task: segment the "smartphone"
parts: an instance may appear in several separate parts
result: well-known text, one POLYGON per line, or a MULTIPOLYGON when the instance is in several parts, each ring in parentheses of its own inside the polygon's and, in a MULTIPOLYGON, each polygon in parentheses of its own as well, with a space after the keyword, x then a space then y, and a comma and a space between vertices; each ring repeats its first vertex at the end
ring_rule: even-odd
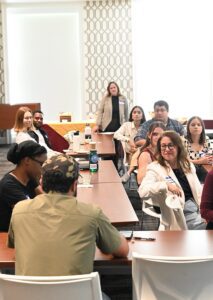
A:
POLYGON ((133 231, 129 230, 120 230, 122 231, 118 231, 128 240, 131 239, 133 235, 133 231))

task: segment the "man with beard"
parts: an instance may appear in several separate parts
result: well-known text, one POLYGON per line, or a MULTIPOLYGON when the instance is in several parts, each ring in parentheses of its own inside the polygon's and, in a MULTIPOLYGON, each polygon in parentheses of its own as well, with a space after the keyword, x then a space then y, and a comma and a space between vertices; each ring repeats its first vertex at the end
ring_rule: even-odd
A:
POLYGON ((33 111, 33 124, 35 128, 35 130, 30 134, 38 143, 42 145, 46 144, 45 147, 46 146, 51 149, 51 145, 46 132, 42 127, 43 125, 43 112, 39 110, 35 110, 37 111, 33 111))

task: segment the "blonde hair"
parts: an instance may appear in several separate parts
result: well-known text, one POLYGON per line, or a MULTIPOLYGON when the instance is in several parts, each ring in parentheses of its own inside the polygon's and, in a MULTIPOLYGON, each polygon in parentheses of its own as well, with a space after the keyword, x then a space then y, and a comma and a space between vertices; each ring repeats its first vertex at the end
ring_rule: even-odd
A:
MULTIPOLYGON (((30 112, 32 115, 32 110, 30 108, 23 106, 24 107, 20 107, 16 113, 14 128, 15 133, 16 132, 25 131, 24 124, 23 119, 24 121, 24 115, 26 112, 30 112)), ((33 121, 31 125, 31 127, 27 130, 34 130, 33 121)))

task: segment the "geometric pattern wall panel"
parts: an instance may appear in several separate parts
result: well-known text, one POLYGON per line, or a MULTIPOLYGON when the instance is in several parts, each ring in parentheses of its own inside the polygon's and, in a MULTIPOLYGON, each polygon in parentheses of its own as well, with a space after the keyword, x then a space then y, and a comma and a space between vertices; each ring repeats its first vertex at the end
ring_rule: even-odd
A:
POLYGON ((4 80, 4 67, 3 50, 3 40, 2 19, 1 6, 0 9, 0 103, 4 103, 5 101, 5 97, 4 80))
POLYGON ((131 19, 131 0, 106 0, 101 1, 86 1, 84 7, 84 38, 83 45, 84 43, 85 90, 86 114, 91 113, 96 113, 99 104, 109 82, 114 81, 118 83, 122 94, 126 96, 129 102, 129 106, 132 106, 133 93, 132 66, 132 42, 131 19))

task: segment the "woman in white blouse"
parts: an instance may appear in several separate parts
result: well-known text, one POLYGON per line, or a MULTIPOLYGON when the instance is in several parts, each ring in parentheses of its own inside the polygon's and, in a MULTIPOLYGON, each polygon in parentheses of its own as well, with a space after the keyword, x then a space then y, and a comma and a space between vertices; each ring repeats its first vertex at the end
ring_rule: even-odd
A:
POLYGON ((24 106, 19 108, 16 114, 14 127, 14 131, 17 133, 16 138, 16 143, 20 144, 21 142, 29 140, 36 142, 36 140, 31 137, 29 133, 35 129, 33 125, 32 116, 32 112, 30 108, 24 106))
POLYGON ((138 130, 142 124, 146 121, 145 115, 143 110, 142 107, 138 106, 134 106, 131 111, 129 117, 129 121, 124 123, 114 134, 114 138, 121 141, 123 145, 123 147, 127 157, 126 158, 127 162, 129 162, 133 153, 136 151, 136 147, 134 142, 134 138, 138 131, 138 130))
MULTIPOLYGON (((22 142, 30 140, 35 142, 39 141, 33 138, 33 137, 37 136, 33 122, 32 112, 30 108, 24 106, 19 108, 16 114, 15 122, 14 127, 14 131, 17 133, 16 138, 16 143, 19 144, 22 142)), ((54 151, 48 147, 45 143, 41 144, 46 148, 48 158, 59 153, 59 152, 54 151)))

